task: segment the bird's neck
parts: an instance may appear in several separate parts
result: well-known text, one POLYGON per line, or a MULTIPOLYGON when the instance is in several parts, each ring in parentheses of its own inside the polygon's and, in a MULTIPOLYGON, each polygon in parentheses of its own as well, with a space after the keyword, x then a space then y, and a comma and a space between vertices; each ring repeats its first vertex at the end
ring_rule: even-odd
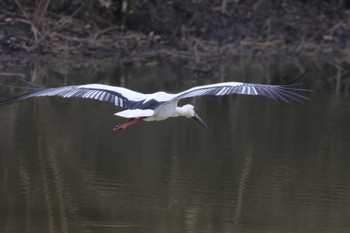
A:
POLYGON ((185 112, 183 108, 181 107, 176 107, 176 112, 175 117, 184 116, 185 116, 185 112))
POLYGON ((185 106, 179 107, 176 108, 176 112, 177 116, 180 116, 188 118, 192 117, 191 114, 190 110, 187 107, 186 109, 186 104, 185 106))

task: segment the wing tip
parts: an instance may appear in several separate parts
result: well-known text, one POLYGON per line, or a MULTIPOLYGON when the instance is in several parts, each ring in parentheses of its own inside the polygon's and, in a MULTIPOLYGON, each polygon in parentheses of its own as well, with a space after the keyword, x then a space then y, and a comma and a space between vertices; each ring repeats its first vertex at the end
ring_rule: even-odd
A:
POLYGON ((3 99, 4 100, 0 100, 0 107, 3 107, 11 104, 26 98, 27 95, 30 95, 28 94, 20 94, 22 95, 18 95, 3 99))

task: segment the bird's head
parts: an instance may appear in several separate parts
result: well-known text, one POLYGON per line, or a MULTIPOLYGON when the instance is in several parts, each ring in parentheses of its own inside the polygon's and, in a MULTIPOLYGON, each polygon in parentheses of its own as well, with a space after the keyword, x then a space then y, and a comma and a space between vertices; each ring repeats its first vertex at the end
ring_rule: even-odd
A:
POLYGON ((207 126, 203 120, 196 114, 194 110, 194 106, 189 104, 185 105, 181 107, 181 112, 184 117, 191 118, 195 120, 197 122, 204 127, 208 128, 207 127, 207 126))

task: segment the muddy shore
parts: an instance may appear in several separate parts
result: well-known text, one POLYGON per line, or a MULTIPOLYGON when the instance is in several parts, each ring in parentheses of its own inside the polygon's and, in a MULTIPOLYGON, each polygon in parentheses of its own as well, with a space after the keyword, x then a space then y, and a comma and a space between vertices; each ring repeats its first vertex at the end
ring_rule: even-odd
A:
POLYGON ((6 1, 0 4, 0 62, 3 67, 35 60, 46 63, 81 61, 100 59, 112 59, 128 63, 141 60, 164 59, 179 59, 188 60, 194 64, 237 55, 250 56, 293 55, 331 60, 337 63, 349 63, 350 59, 350 24, 347 1, 294 1, 290 0, 280 1, 264 0, 232 1, 218 1, 151 1, 147 3, 141 3, 129 1, 106 1, 112 4, 104 7, 100 1, 93 1, 95 10, 87 9, 86 5, 72 4, 64 9, 57 10, 57 6, 49 4, 43 13, 38 16, 38 6, 29 4, 25 1, 6 1))

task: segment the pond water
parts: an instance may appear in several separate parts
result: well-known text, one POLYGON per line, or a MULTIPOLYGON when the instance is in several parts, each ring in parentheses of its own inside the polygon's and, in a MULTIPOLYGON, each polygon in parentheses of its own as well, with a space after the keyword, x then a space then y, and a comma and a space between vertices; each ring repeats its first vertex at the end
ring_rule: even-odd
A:
MULTIPOLYGON (((197 112, 208 125, 207 129, 185 118, 170 119, 166 121, 141 123, 121 132, 112 132, 113 127, 124 120, 112 115, 120 109, 110 105, 88 100, 52 98, 39 98, 24 101, 0 108, 0 232, 68 232, 72 233, 89 232, 127 232, 131 233, 150 232, 319 232, 350 232, 350 198, 350 98, 338 88, 319 88, 325 84, 317 82, 306 85, 316 91, 307 95, 311 100, 303 104, 288 105, 263 97, 240 96, 220 97, 203 97, 185 101, 194 104, 197 112)), ((182 66, 160 65, 147 67, 111 68, 95 71, 93 67, 84 67, 62 74, 45 69, 35 81, 50 86, 58 86, 92 82, 124 86, 149 93, 158 90, 179 91, 194 85, 229 80, 278 83, 278 73, 286 79, 291 79, 301 73, 296 67, 269 68, 270 73, 264 75, 255 68, 235 69, 225 66, 214 79, 195 76, 182 66)), ((318 70, 309 74, 312 78, 331 76, 318 70)))

